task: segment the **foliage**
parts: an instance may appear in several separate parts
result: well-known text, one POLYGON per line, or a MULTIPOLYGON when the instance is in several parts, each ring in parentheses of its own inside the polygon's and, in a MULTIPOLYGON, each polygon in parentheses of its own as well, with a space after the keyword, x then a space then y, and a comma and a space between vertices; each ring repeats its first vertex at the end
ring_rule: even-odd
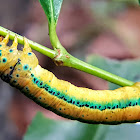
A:
MULTIPOLYGON (((140 81, 140 75, 139 71, 140 67, 140 59, 134 60, 130 60, 120 61, 106 58, 106 59, 100 56, 92 55, 87 57, 87 60, 90 64, 105 70, 117 75, 122 76, 120 77, 127 78, 129 80, 131 80, 135 82, 140 81)), ((112 83, 109 83, 110 89, 115 89, 121 87, 117 85, 112 83)))
POLYGON ((113 0, 111 1, 122 2, 129 2, 134 4, 138 4, 139 1, 140 3, 140 0, 113 0))
POLYGON ((52 23, 50 22, 55 22, 56 25, 58 20, 58 19, 61 7, 63 0, 39 0, 44 10, 49 22, 50 25, 52 23))
POLYGON ((75 121, 65 121, 51 120, 47 118, 46 118, 40 113, 39 112, 33 120, 31 125, 30 125, 28 130, 25 136, 24 135, 24 140, 55 140, 56 138, 62 140, 79 140, 92 139, 96 133, 96 131, 98 127, 98 125, 85 124, 75 121))

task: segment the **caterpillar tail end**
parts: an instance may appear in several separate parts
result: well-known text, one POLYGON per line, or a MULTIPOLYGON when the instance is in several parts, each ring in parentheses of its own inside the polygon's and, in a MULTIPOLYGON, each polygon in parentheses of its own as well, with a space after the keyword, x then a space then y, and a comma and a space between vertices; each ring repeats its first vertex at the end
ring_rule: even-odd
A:
POLYGON ((29 45, 28 40, 25 36, 24 39, 24 45, 23 52, 28 53, 28 52, 32 52, 32 50, 30 46, 29 45))

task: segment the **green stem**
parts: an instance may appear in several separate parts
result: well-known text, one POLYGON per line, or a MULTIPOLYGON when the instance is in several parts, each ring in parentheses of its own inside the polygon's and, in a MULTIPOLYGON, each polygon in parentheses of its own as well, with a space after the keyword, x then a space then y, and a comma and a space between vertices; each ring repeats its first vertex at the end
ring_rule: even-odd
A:
MULTIPOLYGON (((30 40, 28 40, 29 43, 31 48, 49 57, 52 59, 56 56, 56 52, 55 51, 48 48, 37 43, 30 40)), ((10 39, 13 40, 14 40, 15 35, 17 35, 18 41, 19 43, 23 45, 24 44, 23 37, 5 28, 0 26, 0 35, 5 36, 8 34, 6 33, 10 33, 10 39)))
POLYGON ((56 25, 54 21, 52 21, 50 25, 49 23, 49 32, 50 40, 51 44, 55 51, 57 49, 61 50, 66 51, 64 47, 62 46, 58 38, 56 31, 56 25))
POLYGON ((72 56, 70 57, 72 57, 70 61, 72 63, 68 65, 74 68, 85 72, 101 78, 116 84, 122 86, 130 86, 134 84, 134 82, 128 80, 123 78, 116 75, 103 70, 91 65, 80 60, 72 56))
POLYGON ((50 40, 52 45, 54 49, 55 50, 59 51, 59 52, 57 56, 54 60, 55 60, 56 64, 70 67, 80 70, 93 75, 101 78, 116 84, 122 86, 130 86, 134 84, 134 82, 128 80, 123 78, 116 75, 103 70, 91 65, 80 60, 70 55, 61 44, 56 33, 56 25, 54 21, 52 19, 52 21, 49 25, 49 30, 50 40))
MULTIPOLYGON (((30 40, 29 39, 29 43, 31 47, 31 48, 53 59, 59 65, 61 65, 71 67, 85 72, 96 76, 109 81, 118 85, 123 86, 129 86, 134 84, 134 82, 128 80, 113 74, 98 68, 93 66, 78 59, 70 55, 60 43, 55 31, 49 33, 52 33, 51 38, 52 39, 51 42, 53 44, 54 50, 52 50, 41 45, 30 40), (53 34, 55 35, 53 38, 53 34), (55 41, 56 38, 56 43, 55 41)), ((13 41, 16 34, 18 38, 18 42, 21 44, 24 44, 23 39, 23 37, 0 26, 0 35, 5 36, 6 36, 7 33, 10 33, 10 39, 13 41)))

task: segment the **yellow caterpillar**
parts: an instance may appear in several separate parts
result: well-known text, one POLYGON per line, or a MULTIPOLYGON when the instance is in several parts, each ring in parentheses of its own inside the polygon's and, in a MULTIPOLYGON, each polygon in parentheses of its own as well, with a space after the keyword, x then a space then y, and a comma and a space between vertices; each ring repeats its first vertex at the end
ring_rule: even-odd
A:
POLYGON ((140 83, 136 83, 132 86, 122 87, 118 89, 114 90, 92 90, 87 88, 77 87, 66 81, 60 80, 55 77, 54 74, 44 69, 38 64, 38 60, 35 55, 32 51, 30 47, 26 38, 24 38, 24 46, 23 51, 17 50, 18 41, 16 36, 11 47, 7 46, 9 39, 9 33, 0 43, 0 75, 3 80, 7 82, 11 85, 17 88, 27 96, 40 105, 45 108, 51 110, 57 114, 67 118, 77 120, 83 122, 89 123, 116 124, 130 122, 135 122, 140 121, 140 83))

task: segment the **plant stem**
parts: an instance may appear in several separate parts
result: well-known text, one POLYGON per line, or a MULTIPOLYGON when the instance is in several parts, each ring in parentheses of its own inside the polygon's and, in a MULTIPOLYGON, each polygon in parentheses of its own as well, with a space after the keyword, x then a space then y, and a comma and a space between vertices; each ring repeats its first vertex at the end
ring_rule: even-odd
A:
POLYGON ((128 80, 123 78, 116 75, 103 70, 91 65, 80 60, 72 56, 71 56, 72 58, 70 60, 71 63, 69 63, 71 64, 67 63, 68 64, 70 65, 69 66, 74 68, 85 72, 101 78, 116 84, 122 86, 130 86, 134 84, 134 82, 128 80))
POLYGON ((56 26, 54 21, 52 21, 50 25, 49 23, 49 32, 50 40, 51 44, 54 49, 54 50, 58 49, 62 51, 62 50, 66 52, 65 48, 62 46, 58 38, 56 31, 56 26))
POLYGON ((70 55, 61 44, 57 36, 56 31, 56 26, 52 20, 51 24, 49 24, 49 30, 50 40, 52 45, 54 49, 55 50, 59 51, 58 55, 57 56, 54 60, 55 60, 56 64, 70 67, 80 70, 93 75, 101 78, 116 84, 122 86, 130 86, 134 84, 134 82, 128 80, 123 78, 116 75, 103 70, 91 65, 80 60, 70 55))
MULTIPOLYGON (((55 51, 48 48, 37 43, 30 40, 28 40, 30 47, 35 50, 51 58, 52 59, 56 56, 56 52, 55 51)), ((0 35, 5 36, 8 34, 6 33, 10 33, 10 39, 13 40, 14 40, 15 35, 17 35, 18 40, 18 44, 19 43, 23 45, 24 44, 23 37, 5 28, 0 26, 0 35)))
MULTIPOLYGON (((134 84, 134 82, 128 80, 113 74, 98 68, 80 60, 70 55, 63 47, 59 41, 59 39, 57 37, 56 32, 53 32, 54 35, 55 33, 55 38, 54 40, 53 35, 51 35, 52 39, 52 43, 54 48, 54 50, 52 50, 41 45, 30 40, 28 40, 31 47, 33 49, 53 59, 59 65, 61 65, 71 67, 85 72, 96 76, 109 81, 118 85, 123 86, 130 86, 134 84), (53 41, 55 40, 56 38, 57 42, 53 41), (58 47, 55 47, 56 46, 58 47)), ((23 39, 23 37, 15 33, 4 28, 0 26, 0 35, 5 36, 6 36, 7 33, 10 33, 10 39, 13 40, 14 40, 15 35, 17 35, 18 41, 20 44, 24 44, 23 39)))

